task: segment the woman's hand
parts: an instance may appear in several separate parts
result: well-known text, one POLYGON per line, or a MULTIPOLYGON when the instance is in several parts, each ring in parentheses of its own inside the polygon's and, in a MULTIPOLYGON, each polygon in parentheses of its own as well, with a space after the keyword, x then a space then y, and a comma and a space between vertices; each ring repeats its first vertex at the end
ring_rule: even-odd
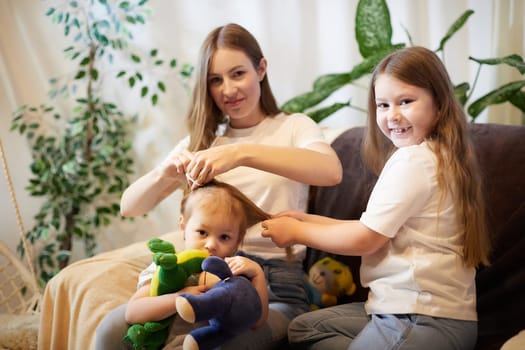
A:
POLYGON ((187 169, 188 165, 194 157, 194 154, 185 149, 177 150, 179 149, 174 149, 163 161, 158 167, 157 169, 161 177, 170 178, 179 178, 182 176, 186 177, 187 169))
POLYGON ((186 173, 194 182, 197 186, 202 185, 212 180, 216 176, 228 171, 238 166, 238 151, 239 147, 236 145, 224 145, 209 148, 209 149, 199 151, 193 154, 191 160, 185 165, 186 173))

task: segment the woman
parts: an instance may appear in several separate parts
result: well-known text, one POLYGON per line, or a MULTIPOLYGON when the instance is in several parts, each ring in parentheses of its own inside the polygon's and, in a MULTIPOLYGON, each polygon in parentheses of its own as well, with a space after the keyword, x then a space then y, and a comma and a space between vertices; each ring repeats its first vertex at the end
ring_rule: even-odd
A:
MULTIPOLYGON (((236 24, 229 24, 212 30, 201 47, 197 69, 197 79, 187 117, 189 136, 181 141, 161 164, 134 182, 122 195, 121 214, 125 216, 138 216, 147 213, 164 199, 189 181, 194 188, 204 184, 214 178, 235 186, 267 213, 276 213, 288 209, 306 211, 309 185, 330 186, 339 183, 342 177, 341 164, 336 154, 324 138, 319 126, 304 114, 288 115, 280 111, 271 90, 267 75, 267 62, 255 38, 244 28, 236 24)), ((304 289, 302 263, 307 247, 300 245, 293 246, 291 262, 284 249, 276 247, 271 240, 260 236, 260 225, 254 225, 248 231, 241 249, 247 257, 259 263, 265 272, 270 306, 267 322, 262 326, 239 336, 226 343, 224 348, 274 349, 287 342, 287 328, 291 319, 308 310, 307 296, 304 289)), ((123 312, 119 307, 103 321, 103 325, 122 324, 123 312)), ((106 327, 99 327, 97 334, 98 339, 109 339, 106 327)))

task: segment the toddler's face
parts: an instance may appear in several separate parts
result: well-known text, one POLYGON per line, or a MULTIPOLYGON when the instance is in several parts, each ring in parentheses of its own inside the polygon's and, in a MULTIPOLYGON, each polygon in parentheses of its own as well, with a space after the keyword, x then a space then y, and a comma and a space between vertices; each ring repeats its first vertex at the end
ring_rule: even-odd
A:
POLYGON ((187 220, 181 217, 181 228, 184 234, 185 244, 185 249, 203 249, 208 251, 210 255, 217 256, 222 258, 234 255, 237 250, 239 242, 239 220, 232 216, 230 212, 216 208, 213 212, 202 207, 197 206, 193 209, 191 217, 187 220))

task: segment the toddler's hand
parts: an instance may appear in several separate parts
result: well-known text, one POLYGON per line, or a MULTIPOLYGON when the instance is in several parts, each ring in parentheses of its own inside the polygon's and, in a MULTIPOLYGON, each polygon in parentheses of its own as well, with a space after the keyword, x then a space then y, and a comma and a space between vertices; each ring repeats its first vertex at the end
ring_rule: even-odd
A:
POLYGON ((248 258, 240 256, 235 256, 233 257, 226 257, 225 260, 230 268, 234 275, 244 275, 250 279, 252 279, 256 276, 263 273, 262 269, 260 265, 254 261, 248 258))

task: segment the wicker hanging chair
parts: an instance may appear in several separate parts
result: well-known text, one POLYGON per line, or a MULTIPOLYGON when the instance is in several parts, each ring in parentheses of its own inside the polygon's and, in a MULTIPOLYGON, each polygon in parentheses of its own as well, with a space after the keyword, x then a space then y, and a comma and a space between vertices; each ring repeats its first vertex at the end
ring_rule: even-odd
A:
POLYGON ((38 325, 38 319, 40 311, 40 302, 42 295, 33 266, 32 252, 25 236, 25 231, 21 217, 1 139, 0 140, 0 154, 4 171, 16 216, 21 240, 24 247, 26 262, 21 261, 0 239, 0 349, 36 349, 38 325))

